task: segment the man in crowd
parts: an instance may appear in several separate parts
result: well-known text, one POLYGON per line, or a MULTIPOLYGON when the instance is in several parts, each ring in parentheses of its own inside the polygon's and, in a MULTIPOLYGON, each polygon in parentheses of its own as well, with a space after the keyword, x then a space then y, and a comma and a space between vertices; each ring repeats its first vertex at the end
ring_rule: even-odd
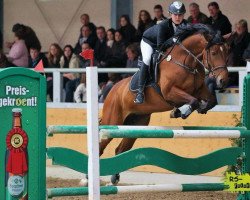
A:
POLYGON ((155 18, 153 20, 154 24, 157 24, 161 22, 165 19, 166 19, 166 18, 163 13, 163 9, 161 5, 157 4, 159 5, 155 5, 154 8, 154 12, 155 18))
POLYGON ((207 24, 208 22, 208 18, 204 13, 200 12, 199 6, 198 4, 193 2, 189 5, 189 9, 190 15, 187 20, 188 22, 193 24, 200 23, 207 24))
POLYGON ((222 36, 227 34, 231 32, 232 30, 232 26, 230 22, 226 16, 221 13, 219 6, 217 2, 212 2, 208 4, 208 8, 210 15, 210 17, 208 19, 208 24, 210 24, 214 30, 218 30, 222 32, 221 33, 222 36))

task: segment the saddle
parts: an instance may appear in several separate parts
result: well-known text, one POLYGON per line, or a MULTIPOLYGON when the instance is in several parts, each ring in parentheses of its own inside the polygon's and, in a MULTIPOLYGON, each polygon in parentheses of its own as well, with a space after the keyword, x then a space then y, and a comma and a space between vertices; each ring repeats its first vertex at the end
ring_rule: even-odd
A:
MULTIPOLYGON (((171 37, 162 45, 159 51, 156 50, 152 55, 151 63, 149 69, 147 78, 148 77, 150 77, 146 80, 146 84, 145 87, 150 87, 154 88, 156 92, 162 96, 160 87, 159 86, 157 83, 158 79, 159 67, 159 62, 162 57, 162 52, 165 52, 166 50, 174 45, 175 41, 174 39, 176 39, 175 37, 171 37)), ((138 84, 139 76, 139 71, 132 76, 130 83, 130 91, 137 93, 139 88, 138 84)), ((139 66, 141 66, 140 63, 143 60, 139 59, 138 62, 139 62, 139 66)))
MULTIPOLYGON (((145 87, 150 87, 154 88, 157 93, 161 95, 162 95, 161 92, 159 85, 157 84, 158 78, 158 74, 159 68, 158 70, 159 65, 158 63, 161 54, 157 51, 155 51, 152 55, 151 63, 149 68, 147 76, 149 78, 146 80, 146 84, 145 87)), ((139 77, 139 71, 138 71, 132 76, 129 87, 130 91, 134 92, 134 93, 138 92, 139 86, 138 87, 139 77)), ((138 60, 140 66, 141 59, 138 60)))

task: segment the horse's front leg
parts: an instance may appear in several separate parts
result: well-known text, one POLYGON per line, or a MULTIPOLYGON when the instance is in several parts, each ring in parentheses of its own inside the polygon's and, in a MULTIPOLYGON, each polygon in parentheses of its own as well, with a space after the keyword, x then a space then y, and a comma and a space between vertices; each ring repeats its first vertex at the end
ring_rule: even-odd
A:
POLYGON ((214 95, 210 92, 205 84, 202 84, 204 85, 200 88, 199 92, 198 99, 200 99, 199 108, 197 110, 198 113, 202 114, 206 114, 208 110, 212 109, 213 107, 217 105, 217 100, 215 95, 214 95))
POLYGON ((199 103, 198 99, 197 99, 186 92, 176 87, 173 87, 170 91, 169 93, 164 96, 165 99, 173 102, 178 105, 182 105, 182 106, 173 110, 170 115, 171 118, 176 118, 180 117, 184 119, 185 119, 195 110, 199 107, 199 103))

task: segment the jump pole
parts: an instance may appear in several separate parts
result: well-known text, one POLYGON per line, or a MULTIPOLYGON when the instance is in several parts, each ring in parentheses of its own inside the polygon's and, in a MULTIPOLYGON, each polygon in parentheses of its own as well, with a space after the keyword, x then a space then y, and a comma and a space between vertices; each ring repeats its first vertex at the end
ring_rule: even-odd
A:
POLYGON ((88 67, 86 68, 87 88, 87 127, 88 157, 88 184, 89 200, 100 200, 100 175, 99 152, 99 138, 98 115, 98 76, 97 67, 88 67))

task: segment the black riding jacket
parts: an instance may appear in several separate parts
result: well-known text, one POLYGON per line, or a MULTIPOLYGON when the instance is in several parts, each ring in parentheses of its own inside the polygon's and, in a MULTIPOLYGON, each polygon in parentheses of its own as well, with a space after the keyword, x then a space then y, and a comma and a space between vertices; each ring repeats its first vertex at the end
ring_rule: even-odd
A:
MULTIPOLYGON (((172 19, 170 18, 171 19, 167 19, 158 24, 151 27, 144 32, 142 39, 151 46, 155 49, 158 48, 160 48, 163 43, 174 35, 174 29, 172 19)), ((187 21, 184 19, 181 24, 187 24, 187 21)))

